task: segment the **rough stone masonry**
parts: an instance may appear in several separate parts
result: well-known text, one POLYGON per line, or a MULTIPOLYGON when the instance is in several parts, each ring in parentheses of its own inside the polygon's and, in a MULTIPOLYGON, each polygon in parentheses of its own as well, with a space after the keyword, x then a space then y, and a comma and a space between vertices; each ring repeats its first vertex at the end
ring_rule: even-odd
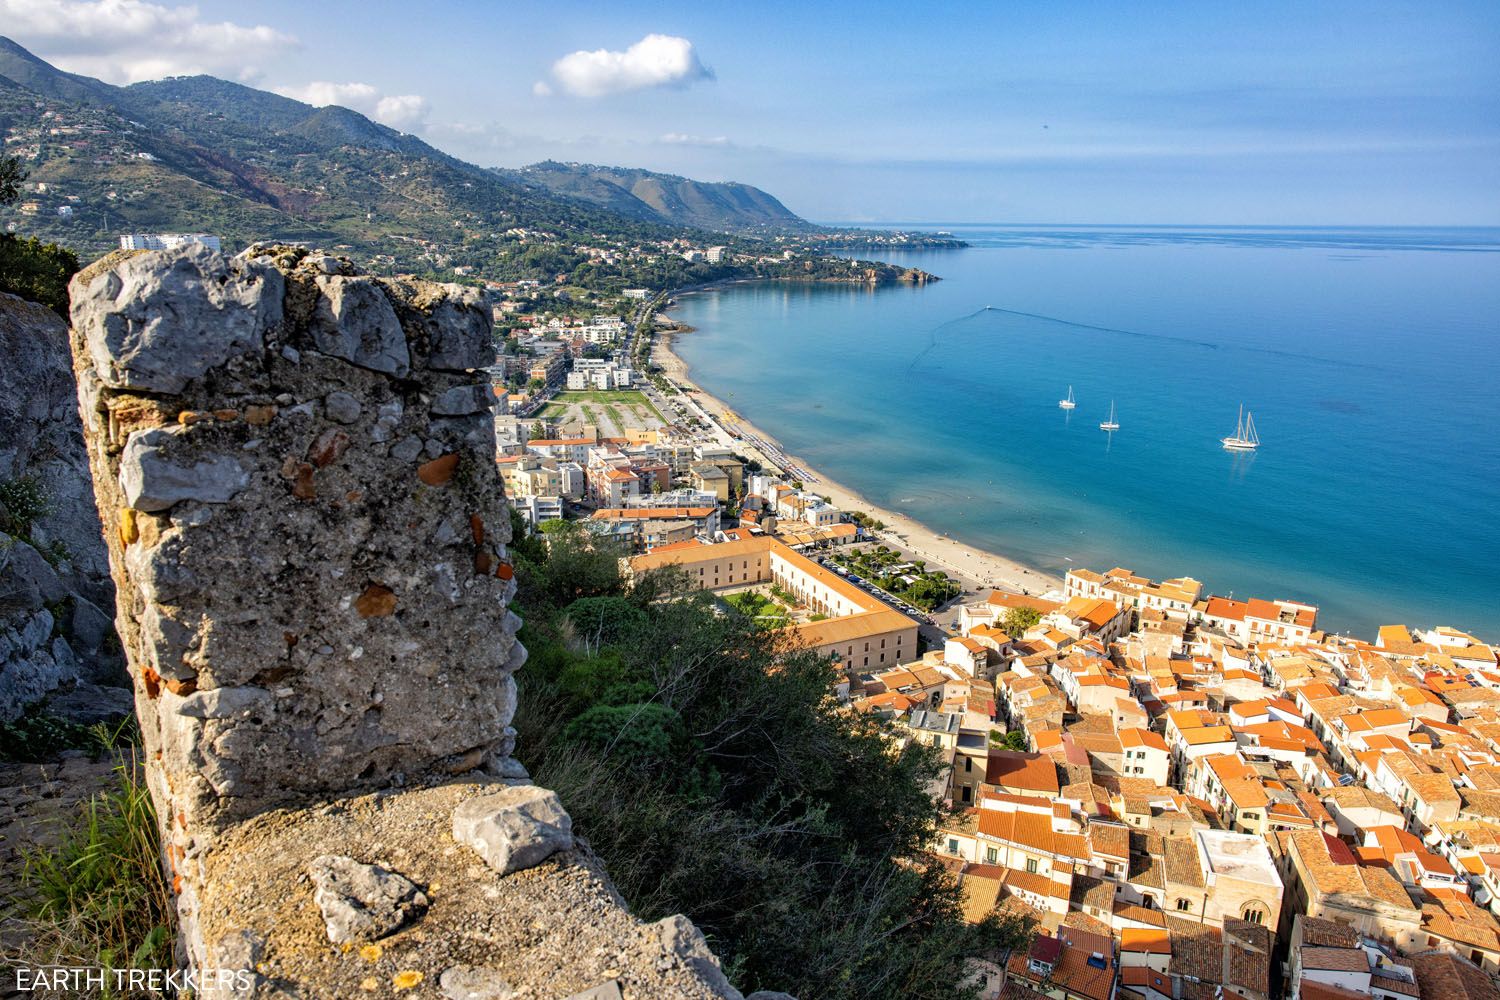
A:
POLYGON ((514 586, 505 551, 510 526, 495 468, 489 384, 478 368, 492 361, 489 326, 472 290, 359 276, 340 259, 282 248, 258 249, 231 259, 195 245, 180 252, 106 258, 73 282, 72 333, 81 412, 118 595, 119 625, 135 676, 137 701, 159 801, 170 804, 174 830, 211 831, 264 810, 508 755, 516 669, 525 659, 506 605, 514 586))
POLYGON ((539 907, 556 884, 509 873, 574 847, 564 813, 510 761, 516 671, 526 658, 507 604, 514 590, 508 516, 495 464, 490 385, 480 368, 493 360, 489 319, 474 289, 360 275, 348 261, 287 246, 257 246, 234 258, 191 246, 161 253, 112 254, 78 275, 72 286, 72 343, 80 407, 117 596, 117 623, 131 669, 153 794, 177 891, 187 957, 194 966, 253 968, 259 994, 352 995, 344 990, 435 988, 439 981, 492 982, 495 995, 553 995, 615 981, 640 995, 737 996, 722 978, 697 973, 707 949, 637 923, 597 879, 568 890, 604 896, 614 939, 646 935, 653 956, 638 972, 569 960, 547 970, 535 928, 511 928, 493 909, 539 907), (344 960, 360 939, 390 936, 367 968, 344 960), (513 933, 528 936, 526 948, 501 946, 513 933))

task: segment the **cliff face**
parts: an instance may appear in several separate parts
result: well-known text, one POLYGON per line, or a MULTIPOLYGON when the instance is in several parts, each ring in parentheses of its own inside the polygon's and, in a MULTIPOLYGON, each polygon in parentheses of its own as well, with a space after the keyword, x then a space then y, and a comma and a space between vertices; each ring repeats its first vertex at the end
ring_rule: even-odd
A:
POLYGON ((94 504, 69 356, 67 327, 50 309, 0 292, 0 450, 0 609, 0 720, 14 719, 26 706, 60 689, 81 683, 123 680, 108 612, 114 602, 107 557, 94 504))
POLYGON ((490 387, 474 370, 491 361, 490 324, 473 293, 451 285, 369 279, 343 260, 284 247, 254 248, 232 259, 192 246, 175 252, 109 256, 74 279, 72 339, 79 399, 117 593, 118 616, 183 928, 183 949, 194 968, 243 973, 204 995, 346 996, 388 987, 433 996, 556 996, 617 982, 631 996, 736 996, 690 923, 643 925, 625 914, 552 793, 533 787, 512 758, 513 673, 525 660, 510 602, 509 520, 495 466, 490 387))

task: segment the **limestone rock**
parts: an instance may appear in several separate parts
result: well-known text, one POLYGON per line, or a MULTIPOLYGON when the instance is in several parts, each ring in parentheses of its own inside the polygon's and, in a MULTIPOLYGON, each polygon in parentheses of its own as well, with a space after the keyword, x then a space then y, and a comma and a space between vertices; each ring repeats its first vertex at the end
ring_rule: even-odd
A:
POLYGON ((71 314, 75 330, 81 334, 93 372, 109 387, 165 393, 181 392, 191 380, 237 356, 261 350, 267 330, 281 321, 284 280, 276 269, 256 260, 230 259, 195 243, 174 251, 135 255, 85 281, 75 281, 71 291, 71 314))
POLYGON ((565 1000, 622 1000, 622 995, 617 980, 610 980, 606 982, 586 990, 571 995, 565 1000))
POLYGON ((401 875, 375 865, 363 864, 347 856, 323 855, 314 860, 307 871, 315 886, 314 898, 322 913, 329 938, 335 944, 358 941, 371 941, 390 934, 426 910, 428 899, 413 882, 401 875))
POLYGON ((742 1000, 741 995, 729 982, 702 934, 686 916, 679 914, 664 918, 655 924, 663 949, 667 955, 693 971, 727 1000, 742 1000))
POLYGON ((440 977, 439 986, 447 1000, 509 1000, 516 994, 497 969, 467 966, 454 966, 444 970, 440 977))
POLYGON ((69 593, 53 569, 39 552, 24 541, 0 533, 0 614, 9 611, 30 612, 61 600, 69 593))
POLYGON ((358 420, 361 414, 361 408, 358 401, 351 394, 341 391, 336 391, 329 394, 324 401, 327 414, 329 418, 343 424, 352 424, 358 420))
POLYGON ((448 416, 460 416, 487 411, 491 408, 492 392, 487 386, 477 385, 468 385, 451 388, 438 397, 431 406, 431 413, 435 415, 448 416))
POLYGON ((477 369, 493 363, 494 348, 491 339, 492 324, 480 293, 472 287, 449 284, 441 286, 445 294, 423 320, 429 342, 428 366, 433 369, 460 371, 477 369))
POLYGON ((320 293, 312 333, 318 351, 375 371, 404 377, 410 369, 410 358, 404 333, 392 305, 373 278, 320 275, 315 280, 320 293))
POLYGON ((73 684, 71 689, 55 692, 47 697, 45 707, 47 714, 84 725, 93 725, 97 723, 115 724, 133 712, 133 693, 126 688, 96 685, 81 681, 73 684))
POLYGON ((189 427, 156 428, 134 432, 127 442, 120 460, 119 483, 127 505, 136 510, 151 512, 167 510, 177 503, 188 500, 210 503, 227 503, 248 486, 250 477, 237 459, 223 455, 205 456, 197 460, 173 457, 190 449, 181 440, 192 432, 189 427))
POLYGON ((454 839, 472 848, 498 873, 507 874, 535 866, 557 852, 572 849, 571 821, 554 792, 532 786, 515 786, 467 800, 453 811, 452 830, 454 839))

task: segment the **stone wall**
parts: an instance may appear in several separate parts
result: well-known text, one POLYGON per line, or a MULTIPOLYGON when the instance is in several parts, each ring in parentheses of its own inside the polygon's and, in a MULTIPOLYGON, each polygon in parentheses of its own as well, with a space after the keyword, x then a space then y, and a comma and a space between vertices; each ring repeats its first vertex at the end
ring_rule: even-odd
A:
POLYGON ((79 421, 65 323, 51 310, 9 294, 0 293, 0 484, 13 489, 23 483, 45 502, 45 511, 22 527, 15 524, 23 511, 8 511, 0 497, 0 721, 13 720, 32 704, 53 695, 59 702, 52 710, 87 722, 121 708, 121 699, 99 689, 98 684, 124 683, 120 658, 111 623, 113 593, 79 421))
POLYGON ((632 996, 735 996, 697 935, 669 935, 628 918, 604 882, 589 890, 577 873, 592 864, 557 802, 510 759, 516 670, 526 658, 507 604, 514 590, 507 511, 496 471, 490 389, 480 367, 493 361, 489 319, 473 289, 362 276, 345 260, 286 247, 255 247, 235 258, 192 246, 169 252, 109 255, 72 283, 72 337, 79 401, 117 592, 118 616, 183 925, 183 946, 194 968, 254 970, 255 993, 330 996, 380 988, 450 996, 553 995, 615 983, 632 996), (552 914, 563 937, 552 941, 495 908, 546 909, 552 891, 560 910, 596 905, 621 955, 573 956, 560 947, 580 915, 552 914))

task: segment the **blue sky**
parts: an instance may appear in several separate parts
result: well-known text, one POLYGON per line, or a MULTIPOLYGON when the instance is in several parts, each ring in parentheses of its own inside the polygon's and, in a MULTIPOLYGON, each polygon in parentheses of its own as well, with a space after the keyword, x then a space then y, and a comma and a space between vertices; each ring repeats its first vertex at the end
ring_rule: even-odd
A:
POLYGON ((178 72, 210 72, 319 102, 347 103, 474 162, 514 166, 545 158, 640 166, 712 180, 739 179, 766 188, 803 216, 821 220, 1329 224, 1500 224, 1500 3, 1157 3, 829 4, 365 2, 150 3, 145 0, 0 0, 0 30, 62 66, 120 82, 178 72))

